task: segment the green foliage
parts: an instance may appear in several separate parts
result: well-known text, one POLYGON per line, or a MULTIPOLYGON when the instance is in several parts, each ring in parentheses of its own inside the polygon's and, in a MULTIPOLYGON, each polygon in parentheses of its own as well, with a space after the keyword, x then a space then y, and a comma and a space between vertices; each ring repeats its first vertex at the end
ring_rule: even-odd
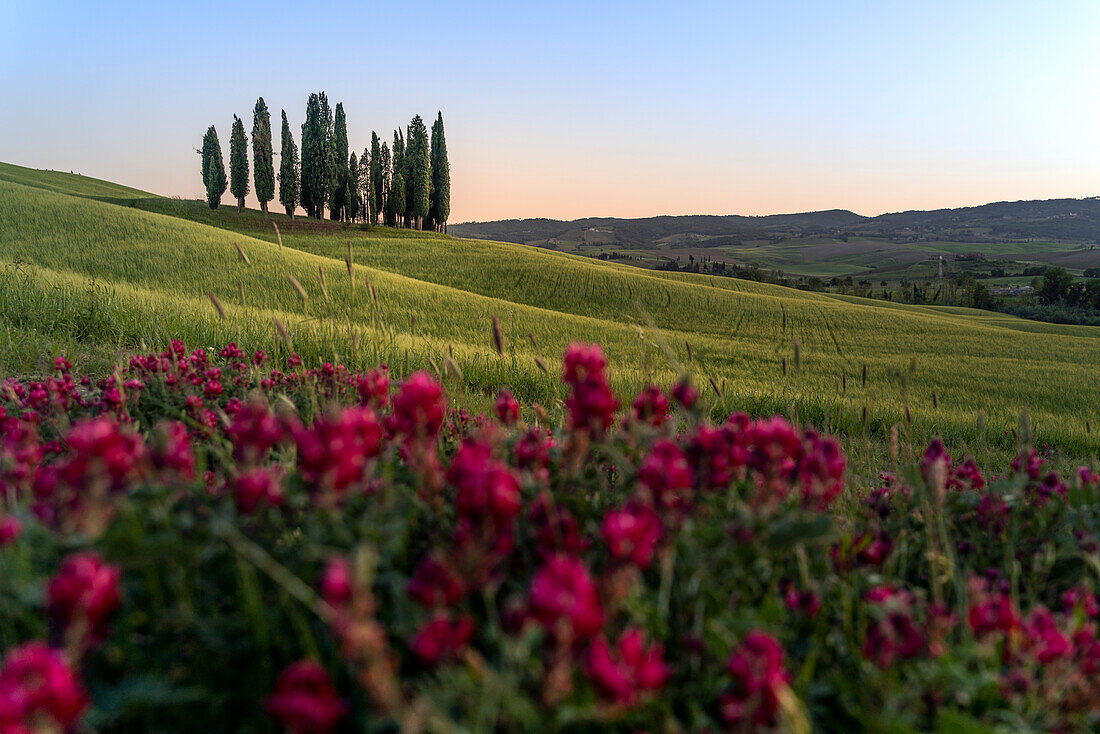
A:
POLYGON ((407 199, 407 183, 405 157, 405 139, 400 130, 395 130, 393 144, 391 149, 392 163, 388 207, 394 218, 393 226, 406 215, 407 199), (402 183, 399 196, 395 187, 395 181, 400 174, 402 183))
POLYGON ((324 206, 328 202, 335 169, 334 164, 333 117, 325 92, 311 94, 307 102, 306 119, 302 127, 301 168, 301 204, 309 216, 319 219, 323 218, 324 206))
POLYGON ((284 109, 282 115, 281 148, 281 156, 279 176, 280 194, 280 203, 284 206, 287 215, 293 217, 294 212, 299 203, 299 188, 301 175, 298 148, 295 142, 284 109))
POLYGON ((227 182, 221 148, 215 128, 212 124, 204 136, 202 152, 202 176, 207 195, 207 199, 210 209, 217 209, 222 195, 226 191, 227 182))
MULTIPOLYGON (((368 221, 372 224, 376 224, 385 204, 385 193, 388 182, 388 172, 383 170, 383 161, 382 150, 377 133, 372 130, 372 136, 369 160, 369 182, 370 194, 368 198, 368 221)), ((386 158, 388 159, 388 150, 386 158)))
POLYGON ((1051 267, 1045 271, 1037 294, 1041 303, 1045 305, 1051 305, 1065 300, 1073 279, 1063 267, 1051 267))
POLYGON ((345 183, 344 203, 345 219, 349 221, 356 221, 360 215, 361 198, 360 193, 360 178, 359 163, 356 155, 353 151, 350 156, 345 183))
POLYGON ((408 145, 405 155, 407 174, 407 190, 406 205, 407 213, 414 221, 417 229, 421 229, 423 220, 430 216, 431 189, 432 174, 427 130, 421 117, 417 114, 409 125, 408 145))
POLYGON ((432 127, 431 140, 431 203, 429 217, 437 229, 441 228, 448 221, 450 210, 450 171, 447 153, 442 114, 439 112, 436 120, 432 127))
POLYGON ((330 179, 332 183, 330 191, 330 219, 337 221, 342 221, 346 219, 346 209, 348 205, 349 166, 349 145, 347 136, 346 119, 342 103, 337 103, 335 110, 335 116, 330 179))
POLYGON ((255 188, 255 193, 263 211, 266 216, 268 209, 268 202, 274 198, 275 184, 270 113, 263 98, 259 97, 255 105, 252 133, 253 167, 253 177, 255 188))
POLYGON ((230 172, 230 192, 238 201, 238 212, 243 211, 245 204, 245 198, 249 192, 249 178, 247 152, 248 142, 242 121, 235 114, 231 137, 230 172))

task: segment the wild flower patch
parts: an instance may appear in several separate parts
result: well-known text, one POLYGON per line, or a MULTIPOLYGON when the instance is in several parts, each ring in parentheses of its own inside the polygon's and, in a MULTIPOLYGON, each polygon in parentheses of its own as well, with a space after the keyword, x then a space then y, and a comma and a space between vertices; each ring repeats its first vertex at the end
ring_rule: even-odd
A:
POLYGON ((0 731, 136 730, 435 731, 471 730, 776 731, 935 730, 965 722, 979 730, 1081 730, 1100 725, 1100 605, 1096 598, 1100 476, 1087 466, 1072 477, 1059 477, 1028 447, 997 476, 931 442, 918 466, 897 466, 874 487, 848 486, 844 454, 836 440, 783 419, 735 413, 716 426, 703 418, 691 382, 647 387, 633 400, 621 402, 609 386, 607 359, 595 345, 574 345, 564 354, 565 424, 548 426, 501 388, 491 417, 451 410, 443 386, 426 371, 397 380, 383 367, 360 374, 338 365, 273 364, 265 353, 189 348, 179 341, 100 380, 73 375, 65 358, 40 382, 5 380, 0 397, 0 731))

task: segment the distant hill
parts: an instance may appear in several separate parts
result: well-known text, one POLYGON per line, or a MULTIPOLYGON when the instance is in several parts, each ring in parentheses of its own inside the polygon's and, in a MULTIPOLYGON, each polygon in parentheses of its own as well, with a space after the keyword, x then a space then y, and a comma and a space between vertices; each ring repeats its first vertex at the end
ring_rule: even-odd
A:
POLYGON ((464 237, 543 245, 561 243, 574 245, 588 243, 654 250, 685 243, 697 247, 721 247, 743 240, 766 240, 813 236, 859 236, 915 241, 1012 242, 1037 240, 1093 244, 1100 243, 1100 198, 1000 202, 965 208, 899 212, 869 218, 846 210, 838 210, 762 216, 661 216, 637 219, 591 218, 568 221, 545 219, 508 220, 450 225, 449 232, 464 237))

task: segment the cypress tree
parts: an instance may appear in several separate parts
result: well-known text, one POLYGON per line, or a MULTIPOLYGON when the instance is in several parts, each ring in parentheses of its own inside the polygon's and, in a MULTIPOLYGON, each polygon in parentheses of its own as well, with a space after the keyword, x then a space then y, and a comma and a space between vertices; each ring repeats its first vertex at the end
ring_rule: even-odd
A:
POLYGON ((370 196, 368 202, 369 210, 367 215, 371 224, 377 223, 378 216, 383 209, 385 187, 380 143, 376 132, 372 132, 371 150, 369 164, 370 196))
POLYGON ((238 213, 244 210, 245 198, 249 191, 249 183, 247 149, 248 143, 242 121, 235 114, 231 137, 230 174, 230 192, 237 199, 238 213))
POLYGON ((373 199, 373 195, 371 187, 370 150, 365 147, 359 159, 358 175, 356 183, 356 188, 358 200, 358 215, 365 223, 374 224, 369 218, 371 208, 370 203, 373 199))
POLYGON ((223 159, 219 140, 214 126, 212 124, 204 136, 202 152, 202 175, 207 194, 207 201, 212 210, 218 209, 222 195, 226 191, 227 183, 223 159))
POLYGON ((395 216, 395 224, 398 218, 404 223, 406 200, 405 178, 404 174, 405 168, 404 158, 405 148, 405 140, 400 130, 395 130, 392 151, 392 176, 390 190, 390 197, 393 202, 392 210, 395 216), (402 185, 400 198, 395 196, 394 182, 399 173, 401 176, 402 185))
POLYGON ((352 151, 348 164, 343 196, 344 200, 344 221, 354 222, 359 214, 359 166, 356 154, 352 151))
POLYGON ((392 208, 391 199, 391 153, 386 143, 382 143, 380 150, 380 179, 381 183, 380 210, 385 217, 384 221, 387 226, 393 226, 390 216, 392 208))
POLYGON ((432 128, 431 145, 431 210, 430 215, 434 228, 438 231, 445 231, 446 223, 449 217, 450 199, 450 173, 445 140, 443 119, 440 111, 432 128))
POLYGON ((253 162, 253 177, 256 195, 266 220, 268 215, 268 202, 274 198, 275 180, 270 119, 270 113, 264 100, 261 96, 255 104, 252 134, 253 162))
POLYGON ((282 115, 281 150, 281 159, 279 176, 280 192, 280 201, 285 208, 287 215, 293 219, 294 212, 299 202, 300 167, 297 149, 284 109, 282 115))
POLYGON ((331 185, 329 200, 330 216, 332 220, 346 220, 347 193, 349 174, 349 147, 347 133, 345 112, 342 103, 337 103, 335 110, 335 116, 333 136, 331 185))
POLYGON ((309 216, 321 219, 331 189, 333 176, 333 118, 325 92, 311 94, 307 103, 306 120, 302 127, 301 168, 301 202, 309 216))
POLYGON ((408 193, 406 202, 408 214, 417 229, 422 229, 424 221, 430 214, 431 184, 431 171, 429 145, 427 130, 421 117, 417 114, 410 123, 405 159, 406 159, 408 193))
POLYGON ((389 198, 391 211, 393 212, 393 223, 395 227, 400 218, 404 216, 406 209, 405 193, 406 191, 404 179, 399 170, 395 169, 390 189, 389 198))

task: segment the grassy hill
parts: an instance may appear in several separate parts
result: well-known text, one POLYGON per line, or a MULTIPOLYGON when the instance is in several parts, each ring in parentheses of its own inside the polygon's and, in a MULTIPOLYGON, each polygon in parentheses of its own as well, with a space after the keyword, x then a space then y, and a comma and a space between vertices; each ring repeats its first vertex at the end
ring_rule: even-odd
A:
POLYGON ((882 437, 896 422, 919 439, 938 432, 952 440, 1008 449, 1023 409, 1029 409, 1036 437, 1079 457, 1095 453, 1100 429, 1100 391, 1085 388, 1100 382, 1100 328, 1046 325, 968 309, 917 307, 805 292, 727 278, 651 271, 515 244, 465 240, 440 235, 272 217, 281 229, 281 240, 257 212, 211 211, 201 202, 169 199, 83 177, 0 164, 0 339, 0 375, 40 371, 57 349, 73 353, 89 367, 103 370, 128 349, 160 347, 177 335, 195 345, 216 345, 235 339, 248 349, 286 350, 271 319, 285 323, 297 351, 310 362, 338 359, 358 366, 386 362, 399 374, 453 360, 462 372, 448 383, 455 396, 482 406, 499 385, 508 384, 521 396, 556 411, 562 388, 536 365, 539 357, 555 372, 561 352, 571 340, 599 341, 609 353, 615 387, 627 396, 650 379, 667 384, 686 371, 707 391, 716 411, 794 412, 828 430, 882 437), (498 314, 506 334, 506 355, 498 358, 491 343, 490 318, 498 314), (219 318, 207 296, 212 293, 225 305, 226 319, 219 318), (287 276, 294 276, 308 295, 304 301, 287 276))

